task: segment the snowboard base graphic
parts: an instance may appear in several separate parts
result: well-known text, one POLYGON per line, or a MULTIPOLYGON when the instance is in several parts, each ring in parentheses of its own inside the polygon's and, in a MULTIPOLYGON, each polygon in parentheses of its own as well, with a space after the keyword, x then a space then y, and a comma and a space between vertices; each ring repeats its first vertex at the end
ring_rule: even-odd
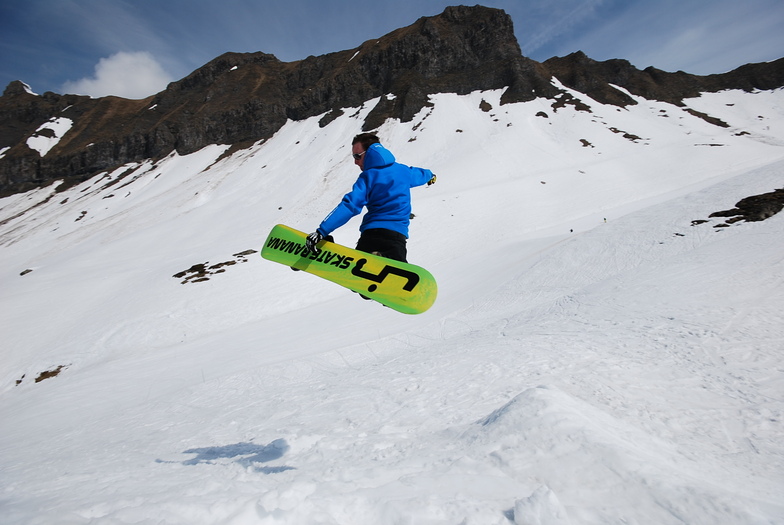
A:
POLYGON ((418 266, 355 250, 332 242, 322 241, 318 244, 319 254, 315 255, 308 251, 305 244, 307 234, 284 225, 276 225, 269 234, 261 252, 263 258, 312 274, 333 282, 400 312, 408 314, 419 314, 429 309, 436 300, 437 286, 435 279, 427 270, 418 266))

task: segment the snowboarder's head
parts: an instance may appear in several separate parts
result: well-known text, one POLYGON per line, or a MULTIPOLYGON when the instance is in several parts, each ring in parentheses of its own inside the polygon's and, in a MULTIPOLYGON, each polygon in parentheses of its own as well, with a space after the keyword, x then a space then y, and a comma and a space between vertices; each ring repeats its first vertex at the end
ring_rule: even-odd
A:
POLYGON ((352 154, 355 164, 363 171, 382 168, 392 165, 396 160, 393 154, 382 145, 376 135, 371 133, 367 133, 355 136, 352 146, 352 154))
POLYGON ((354 159, 354 163, 362 170, 364 170, 364 154, 372 144, 380 143, 378 136, 373 133, 363 133, 355 136, 352 142, 352 155, 354 159))

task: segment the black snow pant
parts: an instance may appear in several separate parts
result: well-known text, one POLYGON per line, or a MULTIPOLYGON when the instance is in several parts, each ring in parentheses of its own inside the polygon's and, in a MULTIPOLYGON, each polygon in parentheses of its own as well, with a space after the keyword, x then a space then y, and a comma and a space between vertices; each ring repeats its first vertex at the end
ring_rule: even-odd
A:
MULTIPOLYGON (((380 228, 364 230, 361 235, 356 247, 357 250, 369 253, 374 253, 390 259, 406 262, 407 251, 405 235, 394 231, 380 228)), ((363 299, 369 300, 370 298, 364 295, 360 294, 363 299)))
POLYGON ((363 231, 357 244, 355 249, 368 253, 376 253, 387 258, 404 262, 407 262, 407 258, 406 236, 398 232, 386 229, 377 228, 363 231))

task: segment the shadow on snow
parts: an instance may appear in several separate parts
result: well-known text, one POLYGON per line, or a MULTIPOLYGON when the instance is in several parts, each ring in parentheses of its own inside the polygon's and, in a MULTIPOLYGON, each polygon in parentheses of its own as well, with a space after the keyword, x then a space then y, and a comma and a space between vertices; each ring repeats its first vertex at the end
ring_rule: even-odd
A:
POLYGON ((194 458, 180 462, 157 459, 157 463, 181 463, 182 465, 213 464, 222 459, 234 459, 234 462, 245 468, 252 468, 257 472, 272 474, 294 469, 294 467, 284 466, 258 466, 259 463, 266 463, 280 458, 290 449, 285 439, 277 439, 266 445, 260 445, 247 442, 213 447, 195 448, 183 451, 184 454, 197 454, 194 458))

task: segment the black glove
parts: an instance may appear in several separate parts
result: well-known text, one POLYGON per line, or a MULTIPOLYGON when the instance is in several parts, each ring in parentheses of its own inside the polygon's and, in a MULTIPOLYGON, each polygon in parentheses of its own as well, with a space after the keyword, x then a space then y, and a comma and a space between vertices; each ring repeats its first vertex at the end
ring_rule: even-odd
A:
POLYGON ((430 186, 436 183, 437 178, 435 174, 433 174, 432 178, 427 182, 427 186, 430 186))
POLYGON ((323 237, 319 231, 314 232, 309 234, 306 239, 306 247, 308 251, 317 256, 320 251, 316 244, 322 241, 323 237))

